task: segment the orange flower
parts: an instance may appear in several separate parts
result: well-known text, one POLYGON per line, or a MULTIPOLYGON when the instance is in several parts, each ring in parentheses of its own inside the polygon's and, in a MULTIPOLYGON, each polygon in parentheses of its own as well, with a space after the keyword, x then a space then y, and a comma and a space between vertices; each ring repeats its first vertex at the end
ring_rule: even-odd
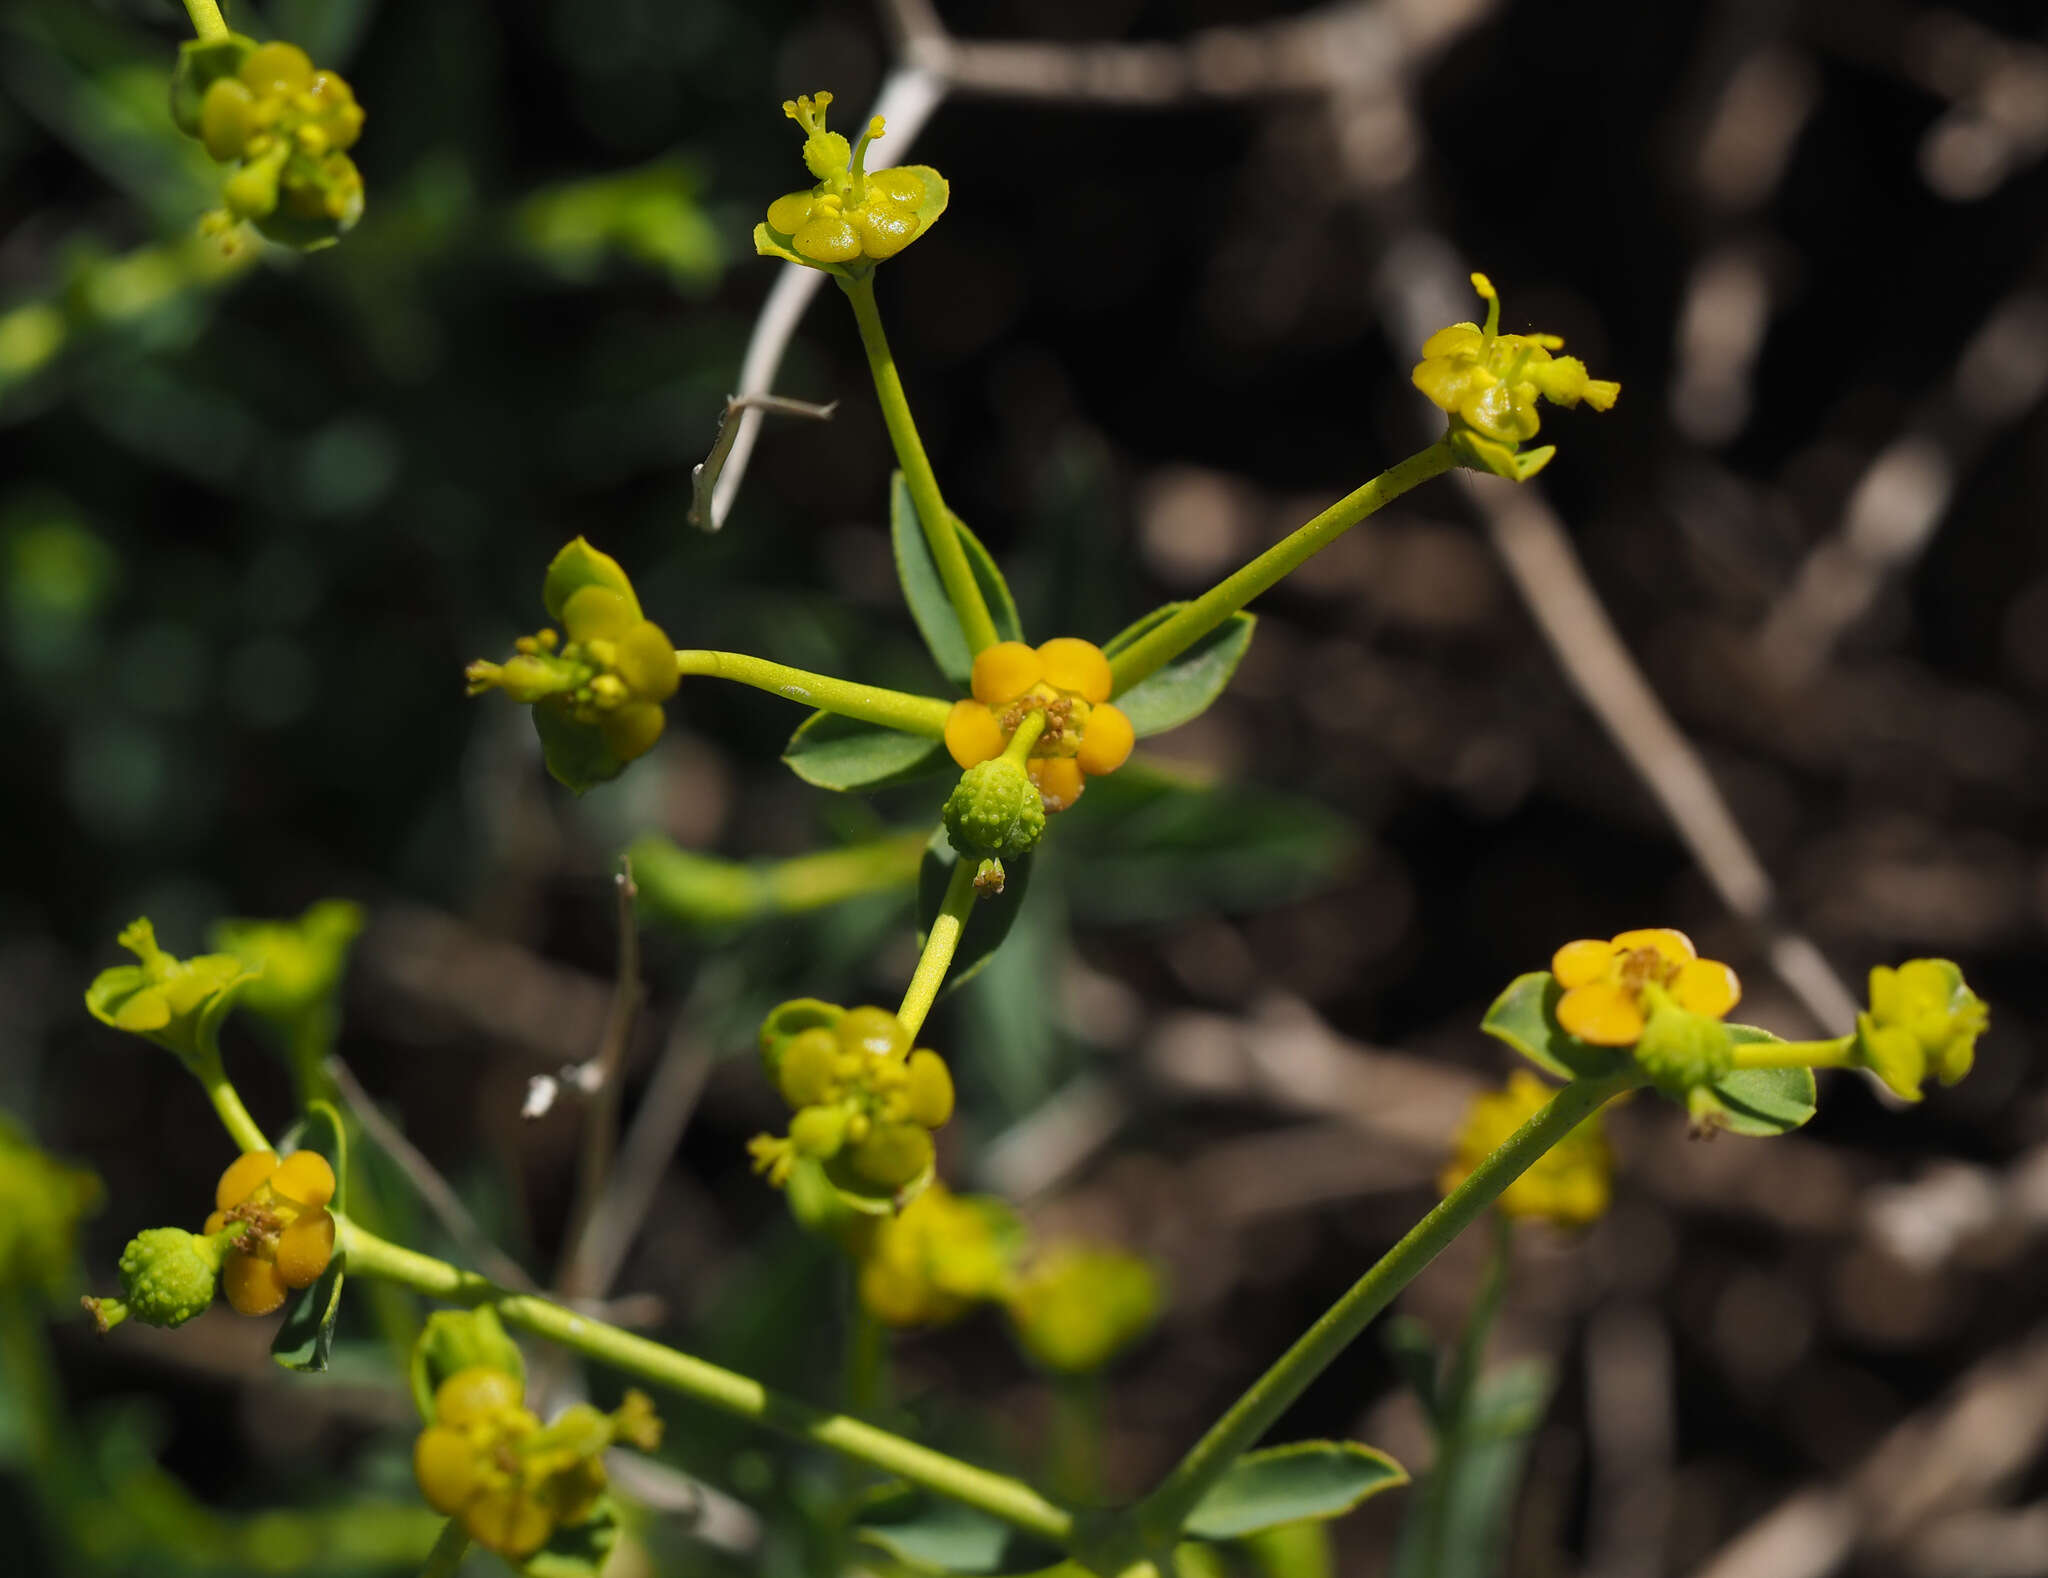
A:
POLYGON ((974 660, 970 697, 956 703, 945 727, 945 742, 956 763, 965 770, 1000 755, 1026 714, 1043 709, 1047 721, 1026 765, 1048 812, 1064 809, 1080 797, 1086 776, 1102 776, 1121 767, 1132 751, 1136 736, 1127 715, 1109 703, 1112 679, 1108 660, 1099 647, 1078 638, 1060 637, 1033 648, 1020 641, 1003 641, 982 651, 974 660))
POLYGON ((216 1189, 216 1209, 206 1222, 206 1233, 213 1236, 241 1224, 242 1231, 227 1254, 221 1272, 229 1304, 240 1314, 261 1316, 280 1308, 289 1290, 304 1288, 318 1280, 332 1258, 336 1225, 326 1206, 335 1193, 336 1181, 331 1165, 316 1151, 301 1150, 282 1160, 272 1151, 246 1152, 225 1170, 216 1189))
POLYGON ((1552 973, 1565 992, 1556 1009, 1559 1024, 1569 1033, 1591 1044, 1614 1047, 1631 1046, 1641 1038, 1647 1021, 1646 991, 1653 987, 1666 992, 1681 1009, 1719 1020, 1741 1000, 1740 980, 1728 965, 1699 957, 1690 939, 1673 928, 1649 928, 1626 931, 1605 942, 1586 938, 1566 944, 1553 955, 1552 973))

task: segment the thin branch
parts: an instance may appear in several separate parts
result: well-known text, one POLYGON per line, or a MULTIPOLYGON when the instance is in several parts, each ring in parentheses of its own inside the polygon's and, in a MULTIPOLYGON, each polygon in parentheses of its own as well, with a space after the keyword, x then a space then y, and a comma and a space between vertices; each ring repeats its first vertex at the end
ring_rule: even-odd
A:
POLYGON ((709 1049, 692 1040, 688 1027, 696 1016, 687 1002, 676 1016, 650 1082, 638 1106, 602 1200, 573 1251, 563 1282, 599 1295, 612 1285, 653 1203, 662 1176, 695 1109, 714 1062, 709 1049))
POLYGON ((493 1280, 526 1292, 538 1292, 538 1286, 514 1260, 491 1241, 448 1181, 378 1106, 339 1056, 329 1056, 324 1065, 344 1103, 367 1136, 400 1168, 416 1193, 469 1260, 493 1280))
POLYGON ((580 1285, 572 1276, 582 1242, 598 1215, 614 1158, 620 1102, 620 1072, 637 1010, 644 995, 635 902, 637 895, 630 859, 622 856, 614 881, 617 904, 618 958, 614 991, 599 1049, 587 1065, 591 1098, 585 1108, 575 1203, 556 1280, 557 1289, 568 1297, 591 1296, 602 1290, 580 1285))
POLYGON ((733 417, 747 411, 791 415, 824 422, 831 419, 840 403, 836 400, 821 405, 776 395, 758 394, 727 397, 707 460, 691 468, 692 504, 687 516, 688 523, 708 531, 717 531, 720 522, 713 516, 712 503, 715 486, 740 433, 733 417))
MULTIPOLYGON (((804 313, 827 277, 821 271, 792 264, 784 267, 757 317, 742 365, 737 400, 770 394, 782 359, 804 313)), ((887 117, 890 157, 900 159, 946 95, 944 83, 932 72, 914 67, 898 67, 885 80, 871 113, 887 117)), ((722 471, 712 491, 709 530, 720 530, 730 513, 747 470, 765 413, 759 406, 749 405, 740 414, 722 471)))

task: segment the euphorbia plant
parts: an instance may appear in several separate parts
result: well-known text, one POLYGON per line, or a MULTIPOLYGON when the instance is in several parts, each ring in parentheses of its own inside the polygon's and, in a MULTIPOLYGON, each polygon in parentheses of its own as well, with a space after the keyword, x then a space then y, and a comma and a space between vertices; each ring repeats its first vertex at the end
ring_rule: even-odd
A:
MULTIPOLYGON (((753 1163, 805 1225, 845 1251, 866 1319, 893 1327, 938 1324, 983 1304, 1004 1308, 1026 1354, 1061 1383, 1093 1373, 1145 1331, 1163 1295, 1152 1268, 1111 1246, 1035 1241, 1002 1201, 948 1190, 934 1138, 955 1107, 949 1055, 924 1043, 932 1005, 1002 946, 1040 844, 1097 779, 1126 769, 1138 741, 1195 719, 1224 691, 1256 631, 1249 603, 1390 500, 1460 465, 1523 482, 1556 454, 1536 447, 1541 402, 1606 410, 1619 394, 1543 333, 1502 333, 1499 294, 1475 274, 1485 318, 1431 336, 1412 379, 1446 417, 1443 436, 1357 488, 1198 596, 1150 610, 1116 633, 1026 636, 1000 567, 946 503, 910 410, 875 301, 872 273, 942 219, 950 188, 927 166, 866 170, 880 117, 853 144, 826 126, 829 93, 790 103, 814 186, 774 199, 754 235, 759 252, 832 275, 851 305, 897 463, 889 515, 905 600, 946 685, 921 694, 808 672, 762 655, 674 647, 617 561, 579 536, 544 569, 541 600, 556 627, 522 638, 509 658, 470 664, 469 685, 531 707, 549 771, 579 793, 612 780, 657 743, 685 678, 733 679, 807 708, 783 758, 806 782, 840 792, 951 778, 918 878, 922 950, 895 1006, 791 999, 768 1014, 758 1040, 767 1078, 791 1112, 785 1131, 753 1141, 753 1163)), ((1506 988, 1482 1024, 1558 1083, 1523 1075, 1473 1113, 1439 1202, 1253 1383, 1146 1494, 1118 1507, 1087 1506, 857 1418, 780 1395, 749 1377, 393 1241, 350 1203, 346 1124, 301 1056, 297 1121, 274 1146, 224 1073, 217 1028, 265 961, 299 957, 247 923, 220 933, 230 952, 180 960, 141 921, 122 935, 141 963, 108 969, 86 994, 97 1017, 169 1048, 202 1082, 235 1148, 202 1231, 145 1231, 121 1260, 124 1297, 94 1301, 100 1321, 179 1325, 210 1303, 218 1279, 236 1310, 259 1317, 290 1300, 276 1351, 293 1368, 323 1368, 345 1280, 379 1279, 455 1307, 429 1323, 413 1358, 419 1488, 449 1522, 432 1562, 444 1572, 471 1540, 534 1574, 594 1571, 609 1545, 613 1506, 602 1455, 619 1442, 650 1448, 659 1434, 650 1403, 635 1391, 611 1414, 581 1403, 546 1421, 529 1407, 522 1364, 503 1327, 546 1339, 654 1388, 737 1415, 883 1472, 896 1489, 854 1509, 861 1535, 912 1568, 935 1565, 931 1496, 997 1531, 953 1570, 989 1570, 1039 1555, 1103 1575, 1170 1570, 1179 1551, 1336 1515, 1407 1477, 1387 1455, 1353 1442, 1262 1443, 1280 1416, 1436 1254, 1488 1208, 1579 1223, 1599 1213, 1609 1188, 1603 1147, 1586 1127, 1608 1101, 1648 1087, 1684 1106, 1696 1128, 1762 1137, 1798 1126, 1815 1110, 1814 1068, 1865 1067, 1903 1094, 1966 1073, 1986 1011, 1950 963, 1920 959, 1873 975, 1871 1005, 1849 1036, 1796 1044, 1726 1019, 1742 997, 1739 978, 1668 927, 1573 942, 1506 988)), ((214 38, 186 69, 210 150, 274 174, 287 216, 314 205, 340 230, 339 95, 285 57, 214 38)), ((336 925, 274 1009, 307 1036, 331 1035, 339 959, 353 921, 336 925)))

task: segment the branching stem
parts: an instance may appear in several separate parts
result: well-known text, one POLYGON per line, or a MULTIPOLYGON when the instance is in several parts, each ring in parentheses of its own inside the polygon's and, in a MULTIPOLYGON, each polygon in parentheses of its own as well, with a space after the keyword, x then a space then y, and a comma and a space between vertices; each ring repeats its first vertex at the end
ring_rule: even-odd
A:
POLYGON ((983 593, 973 573, 915 425, 876 306, 871 275, 857 279, 840 279, 841 286, 852 305, 887 430, 940 576, 971 651, 977 654, 998 640, 983 593))
POLYGON ((1185 604, 1136 642, 1111 657, 1113 695, 1119 695, 1158 670, 1363 519, 1412 488, 1452 468, 1456 462, 1448 446, 1441 441, 1404 460, 1352 492, 1193 601, 1185 604))
POLYGON ((676 655, 681 676, 716 677, 748 685, 814 708, 926 737, 942 737, 951 703, 941 699, 910 694, 833 678, 745 654, 704 650, 679 650, 676 655))

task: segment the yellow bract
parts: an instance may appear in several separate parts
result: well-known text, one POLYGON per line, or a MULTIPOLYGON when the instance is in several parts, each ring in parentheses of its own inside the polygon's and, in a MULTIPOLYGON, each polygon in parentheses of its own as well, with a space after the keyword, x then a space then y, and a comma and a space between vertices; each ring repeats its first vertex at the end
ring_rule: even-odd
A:
POLYGON ((245 1152, 224 1171, 216 1187, 215 1210, 204 1225, 209 1237, 231 1231, 238 1233, 222 1265, 222 1284, 230 1305, 240 1313, 260 1317, 281 1307, 289 1290, 307 1287, 319 1279, 332 1257, 337 1225, 327 1208, 337 1185, 331 1165, 317 1152, 303 1149, 282 1160, 271 1151, 245 1152))
POLYGON ((1572 1035, 1595 1045, 1618 1047, 1633 1045, 1642 1037, 1648 1018, 1645 987, 1661 987, 1681 1009, 1713 1019, 1723 1018, 1741 998, 1740 981, 1728 965, 1699 958, 1693 944, 1683 933, 1666 927, 1625 931, 1606 941, 1586 939, 1565 944, 1553 957, 1552 974, 1565 990, 1556 1011, 1559 1024, 1572 1035))
POLYGON ((1108 658, 1093 642, 1061 636, 1032 647, 1020 641, 1000 641, 976 655, 970 678, 971 697, 955 703, 945 726, 945 743, 955 762, 965 770, 1000 755, 1026 714, 1043 710, 1046 726, 1033 745, 1026 764, 1047 811, 1062 810, 1078 799, 1088 777, 1113 773, 1131 756, 1136 734, 1127 715, 1108 702, 1113 682, 1108 658))
MULTIPOLYGON (((1611 1157, 1596 1114, 1582 1122, 1503 1191, 1495 1204, 1509 1216, 1549 1221, 1562 1226, 1581 1226, 1603 1214, 1610 1200, 1611 1157)), ((1487 1158, 1548 1103, 1554 1092, 1533 1074, 1521 1069, 1511 1074, 1505 1090, 1483 1093, 1474 1099, 1455 1138, 1453 1157, 1438 1180, 1440 1189, 1448 1193, 1464 1181, 1487 1158)))

